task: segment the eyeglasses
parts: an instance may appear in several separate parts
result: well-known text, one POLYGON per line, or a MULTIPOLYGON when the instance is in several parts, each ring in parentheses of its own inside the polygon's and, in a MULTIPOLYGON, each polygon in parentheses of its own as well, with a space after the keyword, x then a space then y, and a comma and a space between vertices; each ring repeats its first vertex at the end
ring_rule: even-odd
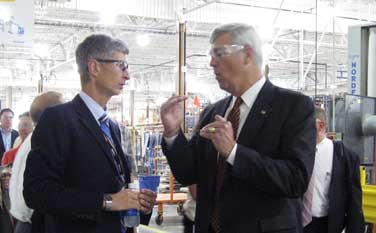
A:
POLYGON ((128 64, 125 60, 121 60, 107 59, 94 59, 97 61, 103 63, 115 63, 115 65, 116 65, 124 72, 128 70, 129 69, 129 65, 128 64))
POLYGON ((9 172, 2 172, 0 176, 0 178, 11 177, 11 173, 9 172))
POLYGON ((221 58, 229 56, 244 49, 246 47, 243 45, 237 45, 235 44, 231 45, 224 45, 210 48, 209 55, 213 58, 221 59, 221 58))

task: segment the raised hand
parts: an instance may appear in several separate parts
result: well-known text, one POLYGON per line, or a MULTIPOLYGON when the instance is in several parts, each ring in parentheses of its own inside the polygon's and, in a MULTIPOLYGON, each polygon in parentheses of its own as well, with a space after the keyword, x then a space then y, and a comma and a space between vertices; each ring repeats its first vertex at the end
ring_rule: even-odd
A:
POLYGON ((169 137, 176 135, 179 131, 182 120, 183 122, 184 112, 182 102, 186 100, 188 96, 174 96, 170 98, 167 101, 161 105, 161 117, 162 123, 164 127, 164 136, 169 137))
POLYGON ((235 144, 234 135, 233 129, 231 123, 224 118, 219 115, 215 115, 215 121, 209 124, 208 124, 200 130, 200 136, 201 136, 212 141, 213 144, 220 155, 226 158, 228 157, 232 150, 235 144))

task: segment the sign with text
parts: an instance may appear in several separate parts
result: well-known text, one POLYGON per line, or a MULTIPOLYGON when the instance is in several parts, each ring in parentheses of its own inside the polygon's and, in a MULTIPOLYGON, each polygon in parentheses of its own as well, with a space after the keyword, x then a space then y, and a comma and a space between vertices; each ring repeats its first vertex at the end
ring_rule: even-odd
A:
POLYGON ((0 43, 28 43, 32 42, 33 35, 34 15, 34 0, 0 0, 0 43))

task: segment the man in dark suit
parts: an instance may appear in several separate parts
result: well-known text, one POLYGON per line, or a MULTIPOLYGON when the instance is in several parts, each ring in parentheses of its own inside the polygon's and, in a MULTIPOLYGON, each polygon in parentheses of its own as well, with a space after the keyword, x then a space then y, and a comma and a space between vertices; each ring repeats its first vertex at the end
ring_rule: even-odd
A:
POLYGON ((210 52, 211 58, 210 64, 213 68, 220 88, 232 94, 204 110, 200 124, 201 130, 188 141, 179 127, 184 115, 181 103, 186 97, 173 97, 161 106, 161 117, 164 127, 164 136, 163 149, 174 175, 179 182, 186 185, 197 183, 196 232, 204 233, 211 232, 233 233, 248 232, 256 233, 267 232, 295 233, 302 232, 300 211, 301 205, 300 198, 307 188, 314 162, 315 140, 314 110, 310 98, 301 94, 274 86, 262 75, 262 44, 253 27, 243 24, 226 24, 215 29, 211 36, 212 47, 210 52))
MULTIPOLYGON (((340 142, 336 142, 331 140, 326 137, 326 115, 324 109, 319 107, 315 107, 317 135, 317 147, 313 174, 310 183, 313 187, 311 195, 311 218, 307 221, 303 221, 304 226, 304 233, 341 233, 344 228, 346 233, 364 233, 364 218, 362 208, 362 191, 360 181, 359 156, 348 149, 340 142)), ((308 192, 305 196, 307 199, 308 192)))
MULTIPOLYGON (((40 118, 31 139, 31 150, 28 156, 24 176, 24 197, 27 205, 33 209, 44 215, 43 230, 47 233, 114 233, 133 232, 132 228, 123 228, 121 222, 121 211, 129 209, 139 209, 142 213, 150 214, 156 199, 156 194, 149 190, 133 191, 127 188, 130 178, 130 171, 120 144, 120 132, 118 127, 112 120, 106 121, 106 105, 112 96, 120 94, 127 80, 129 81, 128 66, 125 60, 129 50, 123 42, 105 35, 90 35, 78 47, 76 51, 76 60, 79 70, 82 90, 71 102, 46 109, 40 118)), ((141 222, 145 224, 149 220, 142 218, 141 222)))
POLYGON ((1 130, 0 137, 0 162, 2 158, 5 151, 7 151, 13 147, 15 140, 18 136, 19 135, 17 131, 13 129, 12 128, 12 124, 14 115, 13 111, 9 108, 5 108, 0 111, 0 132, 1 130))

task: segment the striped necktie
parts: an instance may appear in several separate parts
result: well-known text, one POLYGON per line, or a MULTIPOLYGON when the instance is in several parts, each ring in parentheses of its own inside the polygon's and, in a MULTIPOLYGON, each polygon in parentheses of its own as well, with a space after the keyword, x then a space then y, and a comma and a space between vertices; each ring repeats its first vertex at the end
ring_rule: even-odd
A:
MULTIPOLYGON (((111 151, 112 159, 112 161, 116 168, 118 177, 121 184, 123 187, 125 184, 125 170, 120 159, 120 157, 117 152, 110 130, 109 125, 110 117, 105 113, 98 119, 100 123, 100 127, 103 133, 105 139, 111 151)), ((133 232, 133 228, 128 228, 124 227, 121 223, 121 233, 129 233, 133 232)))
POLYGON ((124 167, 116 149, 112 136, 110 131, 109 124, 110 119, 106 113, 105 113, 98 119, 100 123, 100 127, 103 133, 105 139, 110 149, 112 157, 112 161, 116 168, 118 176, 122 185, 125 185, 125 174, 124 167))
MULTIPOLYGON (((217 181, 216 190, 216 194, 213 212, 211 225, 213 230, 217 233, 221 232, 220 223, 220 209, 217 202, 219 197, 223 182, 223 180, 226 174, 227 169, 227 165, 226 161, 224 157, 219 155, 218 157, 217 170, 217 178, 216 183, 217 181)), ((234 139, 236 140, 240 117, 240 106, 243 102, 241 98, 239 96, 236 100, 234 105, 229 114, 227 118, 227 121, 231 122, 233 130, 234 139)))

